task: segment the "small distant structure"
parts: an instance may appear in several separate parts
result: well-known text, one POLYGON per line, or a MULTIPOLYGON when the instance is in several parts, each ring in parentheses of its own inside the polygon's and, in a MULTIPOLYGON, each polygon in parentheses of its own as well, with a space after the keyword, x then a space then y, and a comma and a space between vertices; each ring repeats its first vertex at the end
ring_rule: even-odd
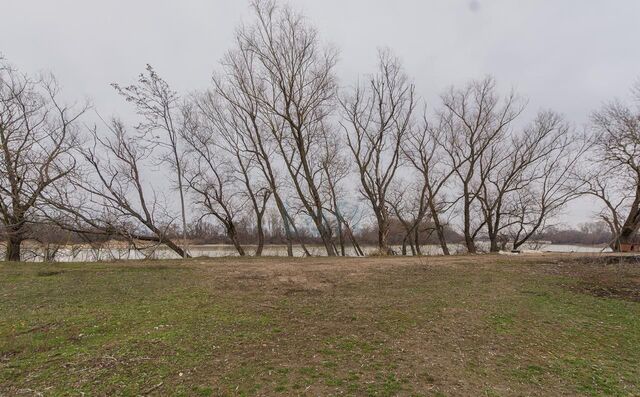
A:
POLYGON ((620 243, 620 251, 623 252, 640 252, 640 243, 620 243))

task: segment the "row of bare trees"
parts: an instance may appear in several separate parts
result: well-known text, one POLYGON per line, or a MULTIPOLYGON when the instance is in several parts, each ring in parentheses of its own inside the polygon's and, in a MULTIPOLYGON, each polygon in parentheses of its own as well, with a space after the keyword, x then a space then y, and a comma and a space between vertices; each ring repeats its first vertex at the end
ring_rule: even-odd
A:
MULTIPOLYGON (((388 238, 391 224, 400 224, 403 231, 403 253, 421 254, 421 242, 427 237, 436 238, 445 256, 452 252, 447 230, 459 230, 468 253, 477 253, 479 240, 489 240, 489 250, 517 249, 546 230, 573 199, 583 194, 597 197, 604 204, 599 216, 611 228, 614 249, 632 240, 640 224, 640 112, 616 101, 594 113, 589 133, 578 132, 559 113, 543 109, 531 121, 523 120, 526 102, 514 92, 501 94, 491 76, 448 90, 428 109, 399 61, 388 49, 379 51, 377 69, 353 87, 340 89, 336 75, 337 51, 321 43, 317 30, 297 11, 269 0, 253 2, 254 21, 237 29, 232 49, 225 54, 208 90, 181 96, 149 65, 133 85, 112 84, 116 91, 135 108, 140 121, 132 126, 115 117, 88 127, 86 105, 63 105, 53 77, 30 78, 3 61, 0 71, 0 204, 7 260, 19 260, 21 243, 28 237, 29 225, 52 224, 82 236, 123 239, 135 244, 147 241, 165 245, 184 258, 189 256, 188 224, 214 219, 241 256, 249 253, 238 231, 240 224, 254 223, 256 236, 254 255, 262 255, 267 231, 281 230, 288 255, 293 255, 295 247, 310 255, 303 237, 311 229, 328 255, 365 254, 357 238, 357 228, 371 223, 376 228, 379 253, 394 253, 388 238)), ((635 98, 640 102, 640 87, 635 98)))

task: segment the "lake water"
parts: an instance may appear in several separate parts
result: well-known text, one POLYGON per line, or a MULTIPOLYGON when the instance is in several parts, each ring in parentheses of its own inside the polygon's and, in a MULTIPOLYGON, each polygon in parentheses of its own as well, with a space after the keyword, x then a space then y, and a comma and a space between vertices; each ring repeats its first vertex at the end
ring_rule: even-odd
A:
MULTIPOLYGON (((79 245, 60 248, 55 253, 54 260, 58 262, 81 262, 104 261, 135 259, 175 259, 179 258, 173 251, 164 246, 158 246, 139 250, 124 248, 98 248, 94 249, 79 245)), ((212 257, 239 256, 232 245, 218 244, 210 245, 196 245, 188 247, 190 254, 194 257, 212 257)), ((598 246, 549 244, 522 247, 524 249, 535 249, 545 252, 610 252, 611 249, 598 246)), ((287 256, 286 245, 266 245, 263 250, 263 256, 287 256)), ((43 255, 41 249, 37 248, 23 249, 23 260, 30 261, 42 261, 43 255)), ((423 255, 442 255, 442 251, 439 245, 422 245, 421 250, 423 255)), ((315 245, 308 245, 307 248, 312 256, 326 256, 324 246, 315 245)), ((449 248, 452 254, 461 254, 467 252, 462 244, 450 244, 449 248)), ((367 254, 375 253, 377 246, 362 246, 363 251, 367 254)), ((244 246, 247 255, 253 255, 257 247, 250 245, 244 246)), ((294 247, 294 255, 302 257, 304 253, 300 247, 294 247)), ((355 251, 351 247, 347 251, 348 256, 355 256, 355 251)), ((394 252, 401 253, 401 246, 393 246, 394 252)), ((478 243, 479 249, 485 248, 482 243, 478 243)))

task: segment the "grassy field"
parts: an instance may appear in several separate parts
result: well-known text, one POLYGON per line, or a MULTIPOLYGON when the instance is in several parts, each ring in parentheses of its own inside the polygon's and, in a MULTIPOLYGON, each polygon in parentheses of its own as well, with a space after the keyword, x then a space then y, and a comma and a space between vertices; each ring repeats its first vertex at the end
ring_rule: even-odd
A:
POLYGON ((229 259, 122 263, 54 264, 0 264, 0 395, 174 395, 197 396, 241 395, 502 396, 527 395, 640 395, 640 265, 619 259, 553 255, 512 257, 488 256, 447 258, 255 259, 229 259))

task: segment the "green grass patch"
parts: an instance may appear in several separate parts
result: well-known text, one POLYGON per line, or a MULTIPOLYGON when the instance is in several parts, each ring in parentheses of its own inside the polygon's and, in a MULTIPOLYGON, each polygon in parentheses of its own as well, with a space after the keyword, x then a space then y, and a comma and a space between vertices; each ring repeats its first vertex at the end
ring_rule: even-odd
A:
POLYGON ((144 262, 105 264, 0 264, 0 395, 15 395, 27 389, 43 395, 183 395, 188 396, 259 395, 476 395, 495 396, 519 394, 617 396, 640 395, 640 303, 628 300, 603 298, 576 291, 574 278, 539 271, 537 266, 499 259, 500 263, 470 264, 463 259, 431 266, 423 263, 406 264, 406 258, 379 258, 365 263, 336 259, 335 266, 314 267, 314 259, 304 260, 299 264, 274 259, 235 261, 144 262))

